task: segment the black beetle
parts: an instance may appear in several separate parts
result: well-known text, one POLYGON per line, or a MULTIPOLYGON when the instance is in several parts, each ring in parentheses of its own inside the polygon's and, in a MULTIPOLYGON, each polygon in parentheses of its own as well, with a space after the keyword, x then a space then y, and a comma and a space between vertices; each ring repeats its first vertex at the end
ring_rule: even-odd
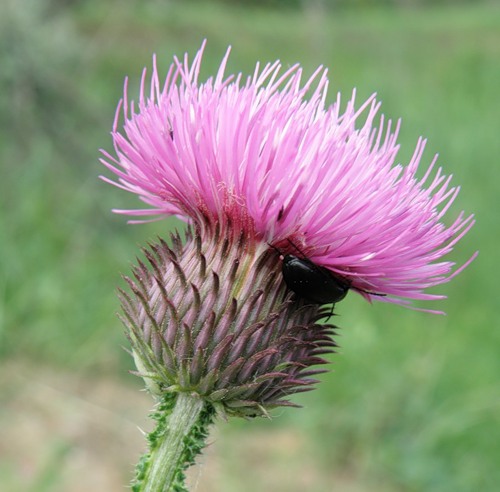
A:
POLYGON ((294 292, 300 297, 314 304, 320 304, 335 303, 340 301, 345 298, 350 288, 350 283, 346 280, 334 274, 326 268, 315 264, 301 253, 305 257, 301 258, 291 254, 287 254, 283 255, 275 246, 269 245, 279 252, 283 259, 282 270, 283 277, 288 288, 294 292))

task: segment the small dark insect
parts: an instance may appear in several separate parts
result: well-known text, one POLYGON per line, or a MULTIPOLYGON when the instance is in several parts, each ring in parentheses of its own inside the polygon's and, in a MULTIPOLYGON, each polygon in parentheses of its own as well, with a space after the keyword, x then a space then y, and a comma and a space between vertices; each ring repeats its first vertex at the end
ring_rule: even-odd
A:
POLYGON ((320 304, 335 303, 344 299, 348 292, 351 284, 346 280, 334 274, 329 270, 314 263, 306 257, 292 242, 291 244, 302 254, 303 258, 290 254, 283 255, 279 249, 272 245, 269 245, 283 257, 282 272, 283 277, 289 289, 296 293, 298 296, 314 304, 320 304))

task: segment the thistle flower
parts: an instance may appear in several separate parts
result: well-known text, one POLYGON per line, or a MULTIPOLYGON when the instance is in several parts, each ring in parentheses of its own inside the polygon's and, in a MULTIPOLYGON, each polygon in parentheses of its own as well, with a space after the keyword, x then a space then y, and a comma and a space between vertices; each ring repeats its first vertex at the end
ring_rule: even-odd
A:
POLYGON ((433 160, 420 178, 416 176, 426 142, 421 138, 407 166, 396 163, 399 125, 377 116, 381 104, 373 96, 356 108, 355 92, 342 111, 340 94, 332 105, 326 106, 328 81, 326 71, 320 67, 304 84, 299 64, 282 72, 279 62, 256 67, 253 76, 226 76, 227 51, 215 78, 198 81, 204 45, 191 62, 175 58, 162 85, 154 61, 150 89, 146 92, 147 74, 143 72, 138 105, 128 100, 127 83, 116 116, 112 133, 116 157, 104 152, 103 162, 119 179, 106 181, 138 195, 148 208, 114 211, 136 217, 135 221, 175 215, 189 223, 186 241, 174 235, 172 248, 162 240, 145 251, 149 267, 140 261, 132 279, 128 279, 133 295, 121 292, 124 315, 136 363, 150 390, 157 394, 193 394, 224 413, 254 416, 280 405, 290 405, 289 394, 310 389, 319 370, 310 367, 325 362, 321 355, 336 346, 331 339, 335 326, 317 323, 329 310, 292 292, 281 275, 282 261, 298 256, 303 266, 361 294, 366 299, 411 305, 411 300, 430 300, 442 297, 426 290, 449 280, 474 258, 458 269, 453 262, 443 259, 474 224, 473 216, 462 213, 448 226, 442 220, 459 191, 433 160), (125 121, 119 130, 120 113, 125 121))
POLYGON ((444 175, 441 168, 435 169, 437 155, 419 180, 416 174, 427 141, 420 138, 408 166, 396 164, 399 125, 376 117, 380 106, 373 95, 356 110, 354 93, 342 113, 340 97, 330 107, 325 106, 328 82, 325 69, 320 68, 301 86, 302 69, 296 64, 281 74, 279 61, 257 69, 245 82, 242 75, 224 76, 228 51, 215 78, 200 84, 198 80, 203 47, 189 66, 187 54, 183 63, 176 58, 162 86, 154 63, 149 96, 145 95, 146 71, 143 72, 138 111, 127 99, 127 86, 119 109, 123 109, 124 133, 118 131, 119 110, 115 121, 113 135, 117 158, 107 154, 102 162, 120 178, 116 185, 136 194, 153 208, 115 211, 136 216, 182 216, 191 223, 228 223, 232 229, 243 231, 249 241, 278 245, 290 250, 287 239, 297 245, 311 261, 347 279, 353 288, 369 299, 401 303, 408 299, 438 299, 443 297, 424 290, 450 280, 455 263, 442 259, 474 224, 473 216, 460 213, 449 227, 441 221, 460 190, 451 186, 451 176, 444 175), (359 129, 355 125, 360 116, 365 120, 359 129))

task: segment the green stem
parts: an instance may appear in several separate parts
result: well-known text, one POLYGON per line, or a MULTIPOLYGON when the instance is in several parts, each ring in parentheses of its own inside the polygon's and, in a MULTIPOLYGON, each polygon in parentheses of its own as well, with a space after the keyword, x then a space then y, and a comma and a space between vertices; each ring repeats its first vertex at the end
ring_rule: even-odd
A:
POLYGON ((132 488, 134 492, 177 492, 186 491, 184 483, 184 470, 194 462, 195 457, 203 447, 213 415, 213 410, 205 405, 202 399, 193 394, 180 393, 175 396, 167 395, 160 403, 158 409, 153 416, 158 423, 156 428, 148 437, 150 445, 150 451, 142 460, 138 467, 136 482, 132 488))

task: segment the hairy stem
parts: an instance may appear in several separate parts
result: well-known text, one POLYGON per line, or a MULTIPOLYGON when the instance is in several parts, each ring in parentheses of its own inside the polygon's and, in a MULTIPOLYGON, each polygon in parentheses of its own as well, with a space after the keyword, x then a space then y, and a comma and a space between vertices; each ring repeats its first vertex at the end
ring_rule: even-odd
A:
POLYGON ((148 454, 144 456, 138 466, 136 480, 132 488, 133 492, 177 492, 186 491, 184 470, 194 462, 196 456, 204 446, 209 427, 213 417, 213 409, 206 406, 202 399, 194 394, 180 393, 175 396, 167 395, 160 403, 153 417, 157 422, 157 428, 148 435, 150 450, 148 454))

